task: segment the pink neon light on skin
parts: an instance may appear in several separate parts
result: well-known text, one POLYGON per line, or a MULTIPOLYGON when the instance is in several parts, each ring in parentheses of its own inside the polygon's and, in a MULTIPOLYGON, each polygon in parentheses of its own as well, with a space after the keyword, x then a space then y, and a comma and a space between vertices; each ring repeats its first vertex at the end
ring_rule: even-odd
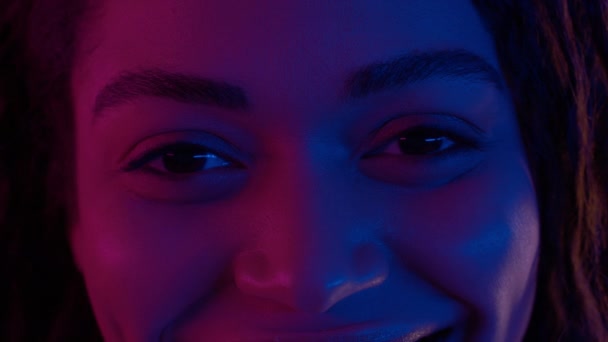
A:
MULTIPOLYGON (((355 69, 407 53, 460 48, 476 54, 500 71, 490 34, 484 30, 479 15, 467 0, 382 1, 269 0, 253 2, 230 0, 106 0, 81 32, 79 52, 72 80, 77 136, 78 217, 70 234, 73 252, 84 277, 97 320, 106 341, 179 341, 268 339, 325 330, 385 325, 406 327, 412 336, 453 326, 452 338, 479 341, 516 341, 524 335, 533 304, 539 243, 539 228, 535 196, 509 95, 489 83, 468 81, 454 77, 436 77, 362 98, 344 100, 344 81, 355 69), (154 68, 220 80, 243 88, 250 106, 248 110, 236 110, 145 96, 105 109, 96 120, 93 111, 99 91, 122 72, 140 68, 154 68), (177 140, 202 144, 227 159, 208 159, 210 168, 175 179, 140 170, 126 171, 124 166, 156 146, 177 140), (477 139, 482 148, 466 148, 440 157, 403 155, 396 140, 400 132, 417 126, 434 124, 477 139)), ((159 158, 145 165, 156 170, 166 166, 159 158)), ((455 142, 442 136, 442 148, 455 142)))

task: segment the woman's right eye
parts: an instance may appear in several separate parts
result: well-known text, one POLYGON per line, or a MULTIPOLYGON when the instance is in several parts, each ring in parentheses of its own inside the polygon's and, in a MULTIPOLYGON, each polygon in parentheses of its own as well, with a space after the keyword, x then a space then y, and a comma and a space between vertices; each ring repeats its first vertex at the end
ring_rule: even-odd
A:
POLYGON ((159 174, 175 174, 188 175, 203 172, 212 169, 230 166, 235 163, 220 156, 204 146, 189 142, 178 142, 168 144, 152 150, 130 162, 129 162, 124 171, 134 171, 140 169, 159 174))

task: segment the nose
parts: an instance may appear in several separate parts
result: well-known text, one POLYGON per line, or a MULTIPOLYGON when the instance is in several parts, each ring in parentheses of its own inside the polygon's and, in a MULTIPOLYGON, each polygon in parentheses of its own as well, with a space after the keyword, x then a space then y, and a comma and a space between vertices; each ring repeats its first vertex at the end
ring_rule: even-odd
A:
POLYGON ((267 185, 256 197, 258 215, 263 218, 256 243, 250 248, 242 250, 234 259, 233 270, 237 288, 243 293, 288 307, 292 310, 313 313, 325 312, 341 301, 360 292, 383 283, 389 272, 388 256, 382 244, 374 238, 373 219, 356 207, 357 197, 354 193, 353 186, 343 179, 333 178, 328 174, 311 177, 302 174, 284 173, 274 179, 273 186, 267 185))
POLYGON ((388 270, 386 261, 380 248, 373 244, 363 244, 351 249, 339 247, 335 245, 327 248, 323 251, 312 246, 306 247, 302 244, 297 249, 302 251, 300 257, 296 259, 293 255, 285 255, 265 249, 245 252, 239 255, 235 263, 235 279, 237 286, 241 292, 288 307, 292 310, 313 313, 322 313, 327 311, 339 302, 361 291, 381 284, 387 278, 388 270))

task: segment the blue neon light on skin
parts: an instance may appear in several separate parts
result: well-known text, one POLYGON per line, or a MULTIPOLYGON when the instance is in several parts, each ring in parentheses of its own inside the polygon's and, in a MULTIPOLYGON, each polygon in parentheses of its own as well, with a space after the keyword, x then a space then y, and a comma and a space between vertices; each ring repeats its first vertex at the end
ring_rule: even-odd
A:
POLYGON ((535 196, 508 91, 504 88, 492 38, 471 3, 462 0, 370 1, 273 0, 252 2, 232 0, 106 0, 79 34, 79 52, 71 80, 76 122, 78 216, 70 232, 72 249, 86 285, 98 324, 106 341, 219 341, 282 338, 331 340, 335 335, 416 338, 451 327, 449 338, 479 341, 516 341, 524 335, 533 305, 539 244, 539 224, 535 196))

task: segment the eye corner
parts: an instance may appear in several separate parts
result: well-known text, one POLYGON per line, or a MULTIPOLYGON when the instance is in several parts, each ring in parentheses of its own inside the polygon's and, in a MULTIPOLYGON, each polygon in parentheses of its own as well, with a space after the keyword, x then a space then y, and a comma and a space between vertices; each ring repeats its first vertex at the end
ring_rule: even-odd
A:
MULTIPOLYGON (((185 175, 191 177, 195 174, 207 173, 213 170, 243 169, 247 166, 237 158, 232 157, 228 153, 224 153, 221 148, 217 149, 210 147, 206 145, 190 141, 171 141, 149 148, 135 157, 126 161, 120 170, 127 173, 141 171, 153 176, 172 176, 176 175, 181 179, 185 175), (186 171, 180 172, 172 172, 168 170, 165 172, 158 170, 158 167, 150 166, 156 163, 161 159, 169 156, 173 158, 177 158, 178 163, 183 162, 183 156, 191 157, 186 161, 194 161, 195 159, 204 158, 205 162, 197 169, 190 172, 186 171)), ((164 169, 166 160, 161 161, 164 169)))

